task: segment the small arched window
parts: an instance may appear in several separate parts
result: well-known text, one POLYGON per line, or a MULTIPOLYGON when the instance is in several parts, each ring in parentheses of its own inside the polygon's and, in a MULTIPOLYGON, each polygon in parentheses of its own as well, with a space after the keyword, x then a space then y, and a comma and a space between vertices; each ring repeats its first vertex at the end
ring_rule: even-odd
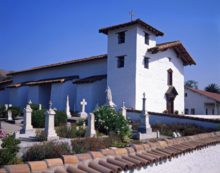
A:
POLYGON ((173 73, 172 69, 170 69, 166 72, 169 72, 167 73, 168 75, 167 80, 167 84, 171 86, 173 85, 173 73))

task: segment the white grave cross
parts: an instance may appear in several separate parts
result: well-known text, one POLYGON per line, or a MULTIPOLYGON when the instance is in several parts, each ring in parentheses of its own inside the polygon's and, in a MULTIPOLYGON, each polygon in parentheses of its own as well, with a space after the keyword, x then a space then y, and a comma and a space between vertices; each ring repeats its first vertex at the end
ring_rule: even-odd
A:
POLYGON ((85 107, 87 104, 87 103, 84 98, 81 102, 82 108, 82 112, 85 112, 85 107))

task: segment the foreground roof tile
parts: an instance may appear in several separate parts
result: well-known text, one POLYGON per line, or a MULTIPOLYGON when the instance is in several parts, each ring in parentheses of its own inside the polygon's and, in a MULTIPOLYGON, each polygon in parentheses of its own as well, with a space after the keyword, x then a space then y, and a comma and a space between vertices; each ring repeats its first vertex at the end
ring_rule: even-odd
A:
POLYGON ((63 155, 62 157, 64 164, 70 164, 74 165, 80 162, 79 161, 79 160, 77 156, 75 155, 63 155))
POLYGON ((63 162, 62 159, 58 158, 54 158, 56 159, 46 159, 45 161, 47 164, 48 168, 54 167, 57 166, 63 166, 63 162))
POLYGON ((32 172, 37 171, 43 171, 47 170, 47 163, 44 161, 30 161, 32 162, 27 162, 27 163, 29 166, 32 172))
POLYGON ((11 165, 5 166, 5 170, 6 169, 8 173, 30 173, 30 169, 28 165, 26 164, 19 164, 15 165, 11 165))

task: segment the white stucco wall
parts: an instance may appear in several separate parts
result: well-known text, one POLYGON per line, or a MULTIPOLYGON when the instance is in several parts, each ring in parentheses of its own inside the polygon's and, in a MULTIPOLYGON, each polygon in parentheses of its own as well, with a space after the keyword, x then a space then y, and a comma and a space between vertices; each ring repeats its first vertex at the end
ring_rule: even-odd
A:
POLYGON ((173 50, 168 50, 155 54, 151 54, 147 53, 143 48, 138 51, 137 66, 136 89, 136 105, 135 109, 141 110, 142 106, 142 98, 145 91, 147 100, 146 101, 147 110, 154 112, 163 112, 166 108, 166 98, 165 94, 169 87, 167 83, 167 70, 172 68, 173 74, 173 85, 176 89, 178 93, 174 101, 174 111, 178 109, 179 113, 184 113, 184 67, 182 61, 176 55, 173 50), (150 57, 149 69, 144 68, 143 62, 144 56, 150 57), (172 58, 170 63, 169 58, 172 58))
POLYGON ((93 61, 82 63, 72 64, 58 67, 52 68, 48 68, 35 71, 26 72, 26 73, 17 74, 13 76, 13 83, 17 83, 22 82, 39 80, 51 78, 79 75, 80 78, 82 78, 94 75, 98 75, 107 74, 107 68, 106 59, 104 59, 102 60, 93 61))
POLYGON ((0 105, 8 104, 9 100, 9 93, 7 88, 3 90, 0 90, 0 105))
POLYGON ((106 79, 104 79, 102 80, 91 83, 79 84, 76 85, 76 111, 79 112, 81 111, 81 106, 80 101, 81 103, 82 99, 85 99, 87 103, 86 110, 88 113, 93 111, 98 104, 99 106, 105 104, 106 100, 106 96, 105 91, 107 86, 107 82, 106 79))
MULTIPOLYGON (((205 107, 205 103, 211 103, 215 104, 215 101, 205 96, 194 92, 186 88, 185 91, 186 94, 187 92, 187 96, 185 98, 185 109, 188 109, 189 111, 189 115, 192 108, 196 109, 195 110, 195 114, 201 115, 205 115, 206 113, 206 108, 208 109, 208 113, 209 115, 213 113, 212 112, 213 107, 209 106, 210 107, 205 107)), ((218 112, 220 112, 219 107, 218 106, 218 110, 215 110, 215 114, 218 114, 218 112)))
POLYGON ((39 95, 39 86, 37 85, 35 86, 30 86, 28 89, 28 101, 31 100, 33 104, 40 104, 39 95))
POLYGON ((9 104, 12 104, 14 106, 18 106, 22 108, 24 108, 28 101, 27 98, 28 100, 28 87, 26 86, 22 86, 24 87, 14 88, 9 88, 9 104))
POLYGON ((69 100, 70 106, 71 111, 75 111, 76 99, 76 86, 71 82, 73 81, 68 81, 64 83, 56 83, 52 84, 51 95, 51 100, 53 103, 53 107, 55 107, 59 110, 63 110, 64 111, 66 107, 66 103, 67 95, 69 96, 69 100))
POLYGON ((117 109, 121 107, 123 101, 125 101, 127 107, 134 107, 135 103, 135 79, 136 47, 136 33, 137 27, 135 26, 130 26, 132 27, 127 27, 120 29, 115 30, 113 31, 109 31, 108 36, 108 70, 107 85, 111 87, 114 102, 117 106, 117 109), (118 68, 117 65, 117 58, 118 56, 122 56, 125 55, 125 63, 123 68, 118 68), (118 37, 117 33, 122 31, 126 31, 125 34, 125 43, 119 44, 118 43, 118 37))

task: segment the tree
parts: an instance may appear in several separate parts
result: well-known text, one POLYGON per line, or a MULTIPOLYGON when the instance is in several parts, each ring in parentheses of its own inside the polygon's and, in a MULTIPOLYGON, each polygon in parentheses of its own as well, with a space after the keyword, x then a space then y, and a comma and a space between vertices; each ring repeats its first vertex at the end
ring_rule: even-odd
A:
POLYGON ((205 90, 209 92, 216 93, 220 94, 220 86, 214 83, 211 84, 209 84, 206 88, 205 86, 205 90))
POLYGON ((198 82, 193 80, 189 80, 185 82, 185 87, 191 88, 198 89, 198 82))

